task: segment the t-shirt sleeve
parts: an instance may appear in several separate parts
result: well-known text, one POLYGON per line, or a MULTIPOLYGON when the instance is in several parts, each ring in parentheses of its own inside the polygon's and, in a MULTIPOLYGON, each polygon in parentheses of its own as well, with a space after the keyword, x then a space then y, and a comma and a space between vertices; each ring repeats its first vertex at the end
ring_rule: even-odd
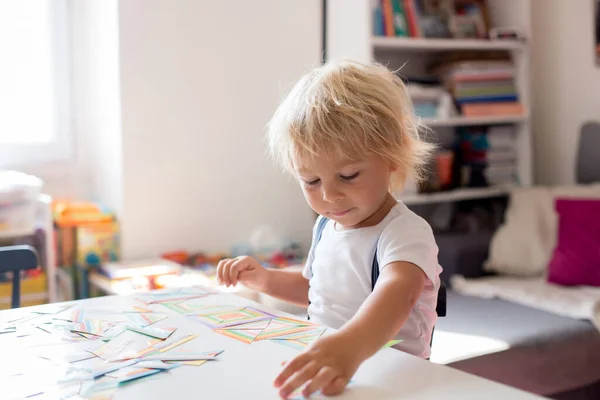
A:
POLYGON ((313 227, 312 233, 312 237, 311 246, 305 263, 304 268, 302 273, 303 277, 309 280, 312 278, 312 273, 311 266, 314 259, 314 256, 316 244, 315 242, 317 229, 320 222, 323 217, 322 216, 318 216, 313 227))
POLYGON ((396 218, 388 224, 382 233, 377 248, 380 270, 382 270, 391 263, 400 261, 413 263, 423 270, 429 280, 434 284, 439 279, 438 248, 431 228, 425 220, 415 214, 410 213, 396 218))

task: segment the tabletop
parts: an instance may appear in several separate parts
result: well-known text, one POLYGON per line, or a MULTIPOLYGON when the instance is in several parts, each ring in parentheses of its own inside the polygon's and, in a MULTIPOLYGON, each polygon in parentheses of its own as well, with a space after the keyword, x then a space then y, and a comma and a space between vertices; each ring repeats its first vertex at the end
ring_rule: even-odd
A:
MULTIPOLYGON (((211 289, 189 288, 173 291, 154 292, 149 295, 111 296, 4 311, 0 312, 0 352, 3 362, 0 368, 0 398, 64 399, 109 398, 117 400, 132 399, 196 399, 203 398, 226 399, 279 399, 277 391, 272 384, 283 362, 291 359, 321 335, 327 335, 331 331, 239 296, 215 292, 211 289)), ((500 399, 527 400, 539 397, 444 366, 432 363, 391 348, 385 348, 363 363, 342 395, 335 399, 500 399)), ((313 395, 317 399, 326 397, 313 395)))

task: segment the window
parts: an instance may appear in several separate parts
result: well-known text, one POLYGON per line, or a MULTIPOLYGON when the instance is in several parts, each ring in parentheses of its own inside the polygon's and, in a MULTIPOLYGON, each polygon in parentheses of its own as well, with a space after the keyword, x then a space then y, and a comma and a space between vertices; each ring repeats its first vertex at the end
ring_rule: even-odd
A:
POLYGON ((1 0, 0 8, 0 168, 16 166, 26 163, 35 163, 67 158, 71 155, 69 82, 68 31, 67 4, 65 0, 1 0))

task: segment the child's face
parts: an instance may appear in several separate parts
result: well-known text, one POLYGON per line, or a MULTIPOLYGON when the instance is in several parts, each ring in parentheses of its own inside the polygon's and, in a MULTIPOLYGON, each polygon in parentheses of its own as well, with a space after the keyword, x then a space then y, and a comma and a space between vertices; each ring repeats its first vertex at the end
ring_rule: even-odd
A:
POLYGON ((361 222, 365 220, 379 210, 387 198, 391 174, 393 170, 387 163, 377 156, 368 156, 363 160, 356 162, 350 162, 342 159, 334 160, 323 158, 319 159, 315 158, 309 162, 294 162, 295 167, 305 198, 313 210, 319 214, 331 219, 343 226, 348 228, 359 227, 361 222))

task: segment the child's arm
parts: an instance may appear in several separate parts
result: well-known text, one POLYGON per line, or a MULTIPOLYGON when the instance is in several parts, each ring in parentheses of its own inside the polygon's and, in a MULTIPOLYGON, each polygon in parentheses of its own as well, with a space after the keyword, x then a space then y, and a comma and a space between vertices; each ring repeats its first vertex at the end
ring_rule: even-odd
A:
POLYGON ((407 319, 413 307, 421 294, 427 278, 424 272, 414 264, 406 262, 393 262, 383 269, 372 294, 368 297, 355 316, 338 331, 317 341, 306 351, 291 361, 275 380, 275 387, 281 387, 280 394, 284 398, 308 381, 309 383, 303 391, 305 397, 320 389, 326 395, 341 393, 361 363, 379 350, 396 335, 407 319))
POLYGON ((308 299, 309 281, 303 277, 301 271, 271 270, 265 269, 261 264, 251 257, 243 256, 232 259, 228 259, 220 261, 217 268, 217 278, 219 283, 228 287, 231 285, 236 286, 238 282, 242 283, 249 288, 266 294, 304 307, 308 306, 308 299))

